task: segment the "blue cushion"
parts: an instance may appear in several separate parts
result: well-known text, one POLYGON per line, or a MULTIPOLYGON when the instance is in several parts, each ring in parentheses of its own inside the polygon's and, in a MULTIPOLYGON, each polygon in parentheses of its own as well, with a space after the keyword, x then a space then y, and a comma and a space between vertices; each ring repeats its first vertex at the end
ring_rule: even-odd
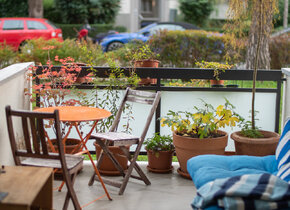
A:
POLYGON ((283 179, 289 183, 290 183, 290 140, 289 142, 290 136, 290 120, 289 117, 284 127, 283 132, 280 138, 276 151, 276 158, 278 165, 278 171, 277 176, 278 176, 282 179, 283 179))
POLYGON ((233 156, 211 155, 201 155, 192 158, 188 160, 187 165, 187 169, 196 187, 199 188, 203 185, 218 178, 225 178, 234 176, 238 176, 246 174, 259 174, 267 172, 273 174, 277 174, 277 162, 274 155, 266 156, 262 157, 248 156, 243 155, 241 156, 233 156))

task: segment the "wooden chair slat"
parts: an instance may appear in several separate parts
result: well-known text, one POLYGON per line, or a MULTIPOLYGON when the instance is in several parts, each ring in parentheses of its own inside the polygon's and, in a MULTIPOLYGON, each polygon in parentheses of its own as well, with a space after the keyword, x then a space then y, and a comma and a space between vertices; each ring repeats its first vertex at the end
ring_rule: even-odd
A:
POLYGON ((131 96, 127 96, 127 101, 141 103, 145 104, 152 105, 152 104, 154 100, 154 99, 143 98, 139 98, 134 96, 129 95, 131 96))
POLYGON ((38 138, 35 122, 36 119, 33 117, 29 117, 30 125, 32 139, 33 145, 33 147, 35 154, 40 154, 40 146, 37 136, 38 138))
POLYGON ((30 141, 30 137, 28 132, 29 128, 28 127, 27 118, 23 117, 22 119, 22 123, 24 138, 26 148, 27 152, 32 153, 31 143, 30 141))
POLYGON ((132 95, 142 97, 146 97, 154 99, 156 95, 156 93, 154 92, 142 91, 138 90, 134 90, 130 89, 128 95, 132 95))
POLYGON ((42 151, 44 155, 47 155, 48 154, 48 150, 46 141, 45 137, 44 124, 43 119, 38 119, 37 122, 38 125, 37 126, 39 127, 38 131, 39 129, 38 135, 40 139, 42 151))

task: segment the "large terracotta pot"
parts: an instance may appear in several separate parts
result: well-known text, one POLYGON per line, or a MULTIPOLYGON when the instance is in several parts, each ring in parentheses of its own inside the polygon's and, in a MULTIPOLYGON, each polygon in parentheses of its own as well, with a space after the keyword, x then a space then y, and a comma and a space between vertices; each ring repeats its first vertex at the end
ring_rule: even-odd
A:
MULTIPOLYGON (((81 146, 80 144, 80 140, 78 139, 71 138, 67 138, 66 142, 65 143, 65 153, 68 154, 74 154, 78 152, 79 152, 80 146, 81 146)), ((56 152, 58 152, 58 148, 57 144, 56 139, 51 139, 51 141, 53 145, 56 152)), ((52 150, 47 142, 48 146, 49 153, 50 152, 52 152, 52 150)))
MULTIPOLYGON (((120 173, 109 158, 106 154, 105 154, 99 169, 99 171, 102 175, 115 176, 121 175, 120 173)), ((120 148, 116 146, 110 146, 108 147, 110 151, 118 161, 121 165, 124 170, 126 170, 128 167, 128 160, 126 156, 125 156, 120 148)), ((96 149, 96 155, 98 159, 99 157, 101 152, 101 148, 98 144, 94 143, 94 145, 96 149)), ((130 147, 130 146, 126 146, 128 150, 130 147)))
POLYGON ((148 161, 148 165, 147 168, 150 172, 159 173, 164 173, 171 172, 173 168, 172 165, 173 150, 171 151, 160 151, 157 153, 151 150, 147 150, 148 161))
MULTIPOLYGON (((139 60, 141 61, 136 61, 134 62, 134 66, 135 68, 140 67, 145 67, 158 68, 159 64, 159 61, 157 60, 139 60)), ((142 78, 140 82, 139 83, 140 85, 144 85, 155 84, 157 83, 157 79, 152 79, 148 77, 146 78, 142 78)))
POLYGON ((180 169, 178 169, 178 172, 183 176, 187 178, 190 178, 187 170, 187 160, 188 160, 192 157, 199 155, 206 154, 211 154, 224 155, 225 153, 225 148, 227 145, 228 139, 228 135, 226 132, 222 131, 218 131, 218 133, 223 135, 223 136, 215 138, 205 138, 203 139, 187 137, 176 135, 175 131, 173 134, 173 143, 175 147, 176 155, 178 159, 180 165, 180 169))
POLYGON ((274 155, 276 150, 277 145, 279 141, 280 136, 278 133, 267 131, 260 130, 260 131, 264 136, 264 138, 250 138, 242 136, 240 132, 235 132, 231 134, 231 138, 234 140, 236 153, 238 155, 244 155, 259 156, 274 155))

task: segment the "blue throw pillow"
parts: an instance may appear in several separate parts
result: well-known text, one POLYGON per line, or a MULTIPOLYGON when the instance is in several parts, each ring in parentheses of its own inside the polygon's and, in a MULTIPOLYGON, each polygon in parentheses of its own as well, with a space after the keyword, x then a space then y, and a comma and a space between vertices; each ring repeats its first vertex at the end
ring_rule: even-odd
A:
POLYGON ((290 118, 288 118, 286 124, 285 123, 284 129, 279 141, 276 151, 276 158, 278 165, 278 171, 277 176, 286 181, 289 183, 290 183, 290 139, 290 118))

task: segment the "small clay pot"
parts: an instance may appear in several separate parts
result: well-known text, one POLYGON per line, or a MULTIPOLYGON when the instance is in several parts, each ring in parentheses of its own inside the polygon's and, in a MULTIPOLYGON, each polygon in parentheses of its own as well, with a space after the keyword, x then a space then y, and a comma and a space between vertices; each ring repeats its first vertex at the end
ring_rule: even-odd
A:
POLYGON ((147 169, 152 172, 157 173, 166 173, 171 172, 173 168, 172 165, 173 150, 171 151, 161 151, 155 152, 151 150, 147 150, 148 162, 148 164, 147 169))

